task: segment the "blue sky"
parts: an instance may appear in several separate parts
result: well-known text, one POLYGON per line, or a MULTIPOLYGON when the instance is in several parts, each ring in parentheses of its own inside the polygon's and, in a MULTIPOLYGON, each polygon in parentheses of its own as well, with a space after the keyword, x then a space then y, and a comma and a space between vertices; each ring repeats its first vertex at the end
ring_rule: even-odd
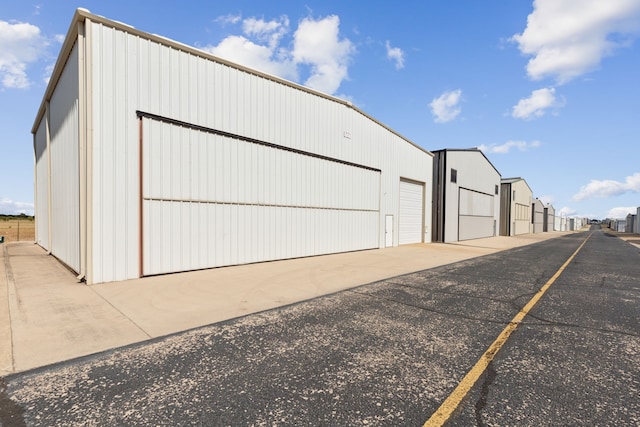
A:
POLYGON ((84 7, 94 13, 190 45, 353 102, 360 109, 426 149, 480 147, 504 177, 524 177, 536 196, 566 216, 623 217, 640 203, 640 0, 556 0, 520 1, 499 0, 365 1, 259 1, 207 2, 187 0, 87 1, 81 4, 65 0, 33 2, 0 0, 0 213, 33 213, 33 156, 31 128, 47 82, 76 7, 84 7))

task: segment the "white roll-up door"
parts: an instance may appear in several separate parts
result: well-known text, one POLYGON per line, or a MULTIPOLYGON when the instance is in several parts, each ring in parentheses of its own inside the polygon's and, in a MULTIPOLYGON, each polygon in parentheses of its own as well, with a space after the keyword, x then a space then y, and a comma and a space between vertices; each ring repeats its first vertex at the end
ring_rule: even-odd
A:
POLYGON ((399 245, 405 244, 420 243, 423 241, 422 236, 423 225, 424 197, 424 184, 406 180, 400 180, 400 187, 399 214, 399 245))

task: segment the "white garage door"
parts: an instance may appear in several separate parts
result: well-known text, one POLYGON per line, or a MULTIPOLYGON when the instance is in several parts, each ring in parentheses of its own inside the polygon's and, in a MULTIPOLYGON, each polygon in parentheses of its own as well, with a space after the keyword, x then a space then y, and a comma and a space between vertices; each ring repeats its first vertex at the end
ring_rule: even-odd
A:
POLYGON ((399 245, 405 244, 420 243, 422 242, 424 196, 424 184, 406 180, 400 180, 400 187, 399 214, 399 245))
POLYGON ((459 230, 459 241, 495 236, 496 232, 496 224, 494 216, 494 196, 489 194, 474 191, 463 188, 459 188, 459 216, 458 220, 459 230))
POLYGON ((153 116, 143 118, 143 274, 148 275, 375 248, 379 247, 379 195, 380 171, 370 168, 217 131, 153 116))

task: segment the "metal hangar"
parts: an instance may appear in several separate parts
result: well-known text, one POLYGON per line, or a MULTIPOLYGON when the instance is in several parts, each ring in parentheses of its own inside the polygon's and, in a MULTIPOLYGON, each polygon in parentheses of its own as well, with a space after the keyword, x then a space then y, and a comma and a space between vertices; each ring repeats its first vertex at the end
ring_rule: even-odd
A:
POLYGON ((198 49, 77 9, 33 126, 35 162, 37 242, 78 274, 88 284, 122 280, 165 273, 367 249, 430 241, 433 155, 344 100, 220 59, 198 49))

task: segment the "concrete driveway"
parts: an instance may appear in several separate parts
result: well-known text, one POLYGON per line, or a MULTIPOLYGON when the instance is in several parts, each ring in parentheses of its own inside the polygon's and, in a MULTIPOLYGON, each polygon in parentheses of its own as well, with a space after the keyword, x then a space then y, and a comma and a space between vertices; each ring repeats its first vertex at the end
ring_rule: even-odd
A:
POLYGON ((495 237, 449 244, 431 243, 229 267, 174 274, 89 286, 77 282, 74 275, 36 244, 24 242, 0 245, 0 376, 114 348, 320 296, 398 275, 430 268, 534 243, 567 234, 563 231, 510 237, 495 237))

